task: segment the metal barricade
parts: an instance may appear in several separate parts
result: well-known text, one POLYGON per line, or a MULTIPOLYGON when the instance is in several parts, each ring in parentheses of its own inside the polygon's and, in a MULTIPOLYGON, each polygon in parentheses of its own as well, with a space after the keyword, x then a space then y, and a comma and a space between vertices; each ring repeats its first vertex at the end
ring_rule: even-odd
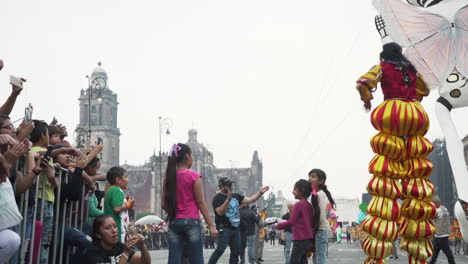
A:
MULTIPOLYGON (((48 179, 46 173, 42 173, 35 178, 35 183, 19 197, 19 210, 23 217, 23 221, 17 226, 17 230, 22 242, 18 255, 18 263, 39 264, 41 259, 41 254, 43 250, 48 250, 48 263, 56 264, 61 263, 69 264, 71 261, 71 254, 76 252, 76 248, 71 246, 66 247, 65 242, 67 239, 65 235, 66 228, 74 228, 82 232, 88 217, 88 207, 86 204, 89 198, 84 185, 80 187, 79 201, 71 201, 63 186, 63 183, 69 184, 72 175, 68 170, 55 166, 57 172, 56 176, 62 179, 56 189, 55 204, 52 221, 50 223, 43 223, 49 220, 48 213, 49 204, 46 204, 46 187, 48 183, 48 179), (52 237, 48 249, 44 249, 42 241, 44 236, 48 236, 47 227, 48 224, 54 226, 51 227, 52 237), (44 233, 38 233, 38 224, 42 224, 44 233), (35 253, 35 247, 38 248, 35 253)), ((27 177, 27 161, 22 171, 23 177, 27 177)), ((17 181, 14 186, 16 191, 17 181)), ((18 164, 16 168, 18 171, 18 164)), ((78 175, 73 177, 80 177, 78 175)))

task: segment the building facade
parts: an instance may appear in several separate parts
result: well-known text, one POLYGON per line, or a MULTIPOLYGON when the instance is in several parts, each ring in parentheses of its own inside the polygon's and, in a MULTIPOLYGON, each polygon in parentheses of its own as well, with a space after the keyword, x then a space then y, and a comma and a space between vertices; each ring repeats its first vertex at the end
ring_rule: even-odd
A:
MULTIPOLYGON (((192 169, 202 175, 202 179, 205 198, 210 214, 213 214, 212 200, 218 190, 218 182, 220 178, 227 177, 235 182, 233 185, 233 191, 245 195, 251 195, 258 191, 263 183, 263 165, 260 159, 257 151, 254 151, 250 167, 244 168, 217 168, 214 164, 214 155, 206 146, 198 141, 197 136, 198 132, 192 128, 188 133, 188 141, 185 143, 191 148, 192 152, 193 162, 192 169)), ((147 195, 145 199, 151 197, 150 201, 144 201, 141 207, 137 206, 135 210, 137 213, 148 208, 148 212, 152 212, 158 215, 164 215, 161 208, 162 184, 167 164, 167 153, 163 152, 157 156, 155 152, 150 158, 148 162, 141 166, 128 166, 129 183, 138 177, 138 181, 148 183, 137 187, 144 189, 139 189, 135 186, 129 186, 129 193, 145 192, 150 191, 152 195, 147 195), (151 178, 151 181, 147 179, 143 180, 141 177, 151 178), (145 176, 137 176, 142 175, 142 171, 145 171, 145 176)), ((265 207, 263 196, 256 204, 261 208, 265 207)))
POLYGON ((427 159, 431 160, 434 166, 432 173, 428 179, 432 181, 436 189, 435 194, 439 196, 441 200, 444 205, 448 210, 451 216, 453 216, 454 206, 457 197, 455 183, 454 184, 453 174, 447 152, 445 140, 441 139, 437 139, 432 142, 434 147, 434 149, 427 159))
POLYGON ((75 132, 75 137, 78 146, 83 147, 90 131, 91 137, 89 141, 92 144, 97 141, 98 137, 102 138, 105 146, 101 155, 101 167, 104 172, 113 166, 117 166, 121 163, 119 162, 120 142, 120 129, 118 128, 117 117, 118 105, 117 94, 112 91, 107 84, 108 80, 107 72, 101 66, 99 62, 97 67, 93 70, 89 79, 89 87, 81 90, 79 99, 80 105, 80 121, 75 132), (99 79, 101 81, 100 86, 95 85, 99 79))

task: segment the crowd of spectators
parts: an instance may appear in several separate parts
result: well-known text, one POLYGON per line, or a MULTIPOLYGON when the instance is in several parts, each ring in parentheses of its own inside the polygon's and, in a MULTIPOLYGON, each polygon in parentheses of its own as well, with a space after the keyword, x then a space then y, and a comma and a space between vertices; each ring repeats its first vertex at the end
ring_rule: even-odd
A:
MULTIPOLYGON (((122 189, 126 188, 126 171, 119 167, 112 168, 106 173, 100 172, 100 154, 104 147, 102 143, 92 145, 88 141, 87 148, 73 148, 67 139, 68 135, 66 127, 58 123, 55 117, 48 123, 32 115, 32 105, 26 108, 24 117, 9 117, 23 89, 24 79, 17 78, 13 82, 11 77, 11 93, 0 108, 0 207, 3 211, 0 215, 0 263, 84 263, 126 263, 130 258, 132 263, 151 263, 144 236, 129 233, 125 241, 115 234, 125 233, 122 227, 115 225, 135 202, 133 197, 124 197, 122 189), (102 209, 103 192, 96 190, 96 181, 107 181, 112 190, 106 194, 110 207, 102 209), (140 249, 141 253, 136 253, 135 248, 140 249)), ((0 59, 0 70, 5 66, 0 59)))

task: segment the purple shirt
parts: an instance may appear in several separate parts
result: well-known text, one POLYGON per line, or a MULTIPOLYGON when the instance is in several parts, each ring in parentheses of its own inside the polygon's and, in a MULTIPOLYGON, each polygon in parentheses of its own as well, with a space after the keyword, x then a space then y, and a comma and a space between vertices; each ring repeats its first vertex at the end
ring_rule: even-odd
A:
POLYGON ((314 238, 313 231, 312 216, 313 218, 313 209, 311 205, 307 200, 303 200, 296 203, 294 206, 291 216, 288 220, 284 222, 278 223, 278 229, 284 229, 288 227, 292 227, 292 240, 301 240, 312 239, 314 238))
POLYGON ((181 218, 200 219, 200 215, 198 206, 196 202, 194 186, 195 182, 202 177, 197 173, 193 171, 187 169, 177 171, 176 177, 177 181, 177 202, 176 213, 175 218, 181 218))

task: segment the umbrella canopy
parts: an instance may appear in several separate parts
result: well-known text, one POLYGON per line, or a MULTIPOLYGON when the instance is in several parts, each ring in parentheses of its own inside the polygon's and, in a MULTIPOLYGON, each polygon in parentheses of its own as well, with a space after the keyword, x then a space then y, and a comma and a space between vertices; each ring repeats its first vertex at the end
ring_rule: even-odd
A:
POLYGON ((148 215, 141 218, 134 223, 137 225, 154 224, 159 224, 163 222, 164 222, 161 218, 155 215, 148 215))
POLYGON ((405 54, 416 68, 426 79, 431 89, 436 89, 441 85, 455 68, 464 76, 468 77, 468 5, 463 6, 455 13, 454 18, 450 20, 443 16, 408 4, 400 0, 374 0, 373 3, 376 8, 383 17, 391 39, 406 48, 405 54))

